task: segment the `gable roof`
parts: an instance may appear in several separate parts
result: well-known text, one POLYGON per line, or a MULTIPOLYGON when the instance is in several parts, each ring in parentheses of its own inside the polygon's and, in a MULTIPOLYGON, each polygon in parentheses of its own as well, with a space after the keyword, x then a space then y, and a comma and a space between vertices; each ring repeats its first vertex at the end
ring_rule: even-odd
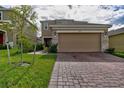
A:
POLYGON ((5 33, 7 31, 0 29, 0 33, 1 32, 5 33))
POLYGON ((58 19, 60 20, 56 19, 58 20, 52 20, 40 21, 41 23, 48 22, 50 27, 55 28, 83 28, 81 27, 85 28, 89 27, 92 28, 90 27, 95 28, 93 27, 98 28, 109 28, 113 25, 105 24, 99 24, 93 23, 89 23, 86 21, 77 21, 70 19, 58 19))
POLYGON ((65 24, 70 25, 88 25, 86 24, 91 25, 107 25, 105 24, 101 24, 93 23, 89 23, 86 21, 78 21, 71 19, 57 19, 55 20, 51 20, 39 21, 42 23, 43 22, 47 22, 53 25, 67 25, 65 24))
POLYGON ((117 35, 123 33, 124 33, 124 27, 114 30, 109 31, 108 34, 110 36, 117 35))
POLYGON ((11 10, 8 8, 6 8, 2 6, 0 6, 0 9, 1 11, 6 10, 11 10))

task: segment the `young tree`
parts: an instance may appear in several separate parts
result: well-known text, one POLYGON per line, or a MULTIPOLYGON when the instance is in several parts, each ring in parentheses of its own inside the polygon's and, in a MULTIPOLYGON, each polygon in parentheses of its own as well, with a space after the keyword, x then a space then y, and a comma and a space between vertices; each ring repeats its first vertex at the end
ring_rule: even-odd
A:
POLYGON ((20 43, 20 45, 21 49, 20 47, 21 51, 21 64, 23 61, 23 36, 26 34, 24 34, 26 26, 27 26, 27 23, 30 24, 30 29, 31 27, 32 31, 36 31, 37 29, 36 25, 34 24, 36 24, 36 20, 37 16, 36 17, 36 12, 35 12, 33 7, 28 5, 23 5, 19 6, 13 7, 11 11, 14 13, 10 15, 11 21, 12 19, 13 24, 15 24, 15 28, 17 31, 19 38, 18 36, 20 43))
POLYGON ((0 26, 1 29, 5 31, 6 31, 5 34, 5 38, 6 42, 5 40, 6 43, 8 55, 8 64, 12 63, 10 61, 10 51, 9 46, 8 33, 7 35, 8 31, 11 31, 13 27, 13 25, 9 22, 2 22, 0 26))

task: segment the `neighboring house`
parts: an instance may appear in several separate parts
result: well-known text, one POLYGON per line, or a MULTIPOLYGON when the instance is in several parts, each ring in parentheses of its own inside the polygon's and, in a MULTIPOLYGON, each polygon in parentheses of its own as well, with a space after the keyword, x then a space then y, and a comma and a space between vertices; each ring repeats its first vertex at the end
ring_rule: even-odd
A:
MULTIPOLYGON (((13 29, 10 31, 6 31, 1 28, 1 25, 0 28, 0 44, 5 44, 6 40, 6 34, 7 32, 8 40, 11 46, 13 46, 17 44, 19 32, 18 33, 18 29, 13 29)), ((4 24, 2 23, 8 23, 6 22, 12 23, 12 22, 9 16, 11 11, 11 13, 15 13, 10 10, 12 9, 5 8, 0 6, 0 25, 4 24)), ((32 24, 32 23, 27 20, 25 20, 25 24, 26 22, 25 26, 26 25, 24 29, 24 33, 27 38, 29 38, 30 41, 34 43, 35 43, 36 33, 37 32, 32 32, 30 26, 29 25, 35 26, 33 25, 32 24)))
POLYGON ((109 31, 108 36, 109 34, 109 48, 115 48, 115 51, 123 51, 124 53, 124 27, 116 30, 109 31))
MULTIPOLYGON (((7 14, 8 16, 9 10, 9 9, 4 8, 0 6, 0 27, 3 23, 7 23, 11 21, 9 20, 7 14)), ((5 44, 6 38, 6 31, 1 28, 0 29, 0 44, 5 44)), ((8 38, 10 41, 9 40, 10 43, 13 42, 13 32, 11 31, 12 32, 8 32, 8 38)))
POLYGON ((42 38, 42 42, 47 46, 49 46, 51 44, 58 44, 58 52, 97 52, 106 51, 104 50, 108 48, 108 28, 112 26, 111 25, 103 24, 97 24, 80 21, 68 20, 61 19, 63 20, 55 20, 41 21, 42 38))

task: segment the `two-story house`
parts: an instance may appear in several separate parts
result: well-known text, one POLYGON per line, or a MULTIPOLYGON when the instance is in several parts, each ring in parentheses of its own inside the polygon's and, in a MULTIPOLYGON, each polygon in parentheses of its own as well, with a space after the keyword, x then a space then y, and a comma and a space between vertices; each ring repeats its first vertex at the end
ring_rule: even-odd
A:
POLYGON ((47 47, 51 44, 58 44, 58 52, 100 52, 105 51, 108 47, 108 28, 112 26, 107 24, 103 24, 89 23, 84 21, 80 21, 70 20, 62 19, 60 20, 53 20, 41 21, 41 25, 42 39, 42 43, 44 43, 47 47))
MULTIPOLYGON (((3 29, 2 25, 6 23, 11 23, 12 25, 12 21, 10 17, 10 13, 15 13, 10 10, 12 9, 5 8, 1 6, 0 7, 0 44, 5 44, 7 38, 5 37, 8 36, 8 41, 11 46, 13 46, 17 44, 19 32, 17 28, 16 30, 13 26, 14 29, 12 29, 8 31, 7 31, 4 29, 3 29)), ((34 25, 32 25, 32 23, 27 20, 25 20, 25 25, 26 25, 24 29, 24 33, 27 38, 29 38, 30 42, 34 42, 33 43, 35 42, 36 34, 38 32, 34 32, 31 30, 31 26, 33 26, 36 28, 34 25)))
MULTIPOLYGON (((11 22, 8 17, 9 9, 7 9, 3 7, 0 6, 0 44, 5 44, 6 38, 6 34, 7 36, 6 32, 3 27, 3 24, 10 23, 11 22)), ((8 31, 8 38, 10 43, 12 43, 14 40, 13 31, 8 31)))

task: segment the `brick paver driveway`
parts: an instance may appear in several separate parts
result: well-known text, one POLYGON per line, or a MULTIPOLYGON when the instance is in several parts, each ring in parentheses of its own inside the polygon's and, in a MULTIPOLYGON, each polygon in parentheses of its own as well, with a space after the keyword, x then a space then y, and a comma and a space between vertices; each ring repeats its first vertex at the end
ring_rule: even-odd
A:
POLYGON ((62 87, 73 88, 73 87, 77 88, 84 87, 82 88, 89 87, 124 87, 124 59, 117 57, 114 56, 109 54, 101 53, 59 53, 57 56, 57 61, 55 64, 51 78, 49 85, 49 87, 53 87, 58 88, 62 87))

